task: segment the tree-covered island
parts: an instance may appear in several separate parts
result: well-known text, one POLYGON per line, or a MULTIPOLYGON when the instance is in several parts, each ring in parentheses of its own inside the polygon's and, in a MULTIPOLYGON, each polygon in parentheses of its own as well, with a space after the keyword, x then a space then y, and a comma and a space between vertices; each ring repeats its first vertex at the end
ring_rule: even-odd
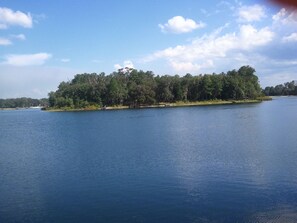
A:
POLYGON ((249 66, 244 66, 237 70, 233 70, 226 73, 214 74, 207 74, 195 76, 188 74, 182 77, 177 75, 173 76, 165 75, 156 77, 152 71, 145 71, 128 68, 121 69, 109 75, 92 73, 77 74, 71 81, 60 83, 57 90, 49 93, 49 105, 48 110, 59 109, 63 110, 82 109, 95 109, 111 107, 123 107, 138 108, 144 106, 165 106, 174 103, 177 105, 188 105, 208 103, 210 101, 221 103, 230 103, 255 101, 263 95, 258 79, 255 73, 255 69, 249 66))

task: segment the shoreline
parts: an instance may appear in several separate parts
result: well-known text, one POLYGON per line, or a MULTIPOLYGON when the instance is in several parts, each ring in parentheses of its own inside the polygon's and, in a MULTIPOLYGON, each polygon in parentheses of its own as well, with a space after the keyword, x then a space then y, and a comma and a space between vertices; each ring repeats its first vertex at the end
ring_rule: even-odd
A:
POLYGON ((42 107, 17 107, 15 108, 0 108, 0 110, 6 111, 11 110, 27 110, 31 109, 32 111, 32 109, 39 110, 37 109, 42 109, 42 107))
POLYGON ((183 102, 183 101, 172 103, 161 103, 153 105, 143 105, 136 108, 129 108, 129 106, 110 106, 99 108, 83 108, 79 109, 71 108, 48 108, 42 109, 43 111, 56 112, 65 112, 86 111, 97 111, 116 110, 137 109, 161 108, 168 108, 183 107, 204 106, 226 105, 250 104, 253 103, 260 103, 264 101, 267 101, 274 100, 270 97, 264 97, 257 99, 235 100, 211 100, 207 101, 187 102, 183 102))

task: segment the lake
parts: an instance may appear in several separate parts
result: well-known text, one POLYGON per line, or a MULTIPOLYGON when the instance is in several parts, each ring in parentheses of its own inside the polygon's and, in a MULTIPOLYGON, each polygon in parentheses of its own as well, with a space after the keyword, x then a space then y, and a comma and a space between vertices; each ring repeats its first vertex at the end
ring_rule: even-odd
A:
POLYGON ((81 112, 46 112, 32 109, 7 111, 0 111, 0 222, 232 222, 297 222, 297 97, 279 97, 271 101, 253 104, 129 110, 81 112))

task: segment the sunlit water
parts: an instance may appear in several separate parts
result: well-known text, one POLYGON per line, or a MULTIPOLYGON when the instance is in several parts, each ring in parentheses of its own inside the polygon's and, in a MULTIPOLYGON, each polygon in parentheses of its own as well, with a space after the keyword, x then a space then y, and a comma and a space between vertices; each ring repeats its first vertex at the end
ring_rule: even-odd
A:
POLYGON ((37 110, 0 111, 0 222, 297 222, 297 97, 285 97, 257 104, 133 110, 85 112, 44 112, 37 110))

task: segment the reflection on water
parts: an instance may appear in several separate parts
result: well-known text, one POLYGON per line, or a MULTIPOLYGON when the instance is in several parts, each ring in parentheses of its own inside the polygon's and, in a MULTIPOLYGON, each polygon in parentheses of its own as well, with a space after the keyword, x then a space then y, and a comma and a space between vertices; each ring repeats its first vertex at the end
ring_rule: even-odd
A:
POLYGON ((70 112, 62 113, 34 111, 0 111, 0 222, 194 222, 297 222, 297 202, 297 135, 297 97, 289 98, 278 98, 274 101, 248 105, 232 105, 161 109, 90 112, 70 112))
POLYGON ((261 212, 257 213, 253 216, 251 218, 249 221, 250 222, 269 223, 278 223, 276 222, 283 223, 292 223, 296 222, 297 216, 297 207, 295 206, 281 206, 265 212, 261 212))

